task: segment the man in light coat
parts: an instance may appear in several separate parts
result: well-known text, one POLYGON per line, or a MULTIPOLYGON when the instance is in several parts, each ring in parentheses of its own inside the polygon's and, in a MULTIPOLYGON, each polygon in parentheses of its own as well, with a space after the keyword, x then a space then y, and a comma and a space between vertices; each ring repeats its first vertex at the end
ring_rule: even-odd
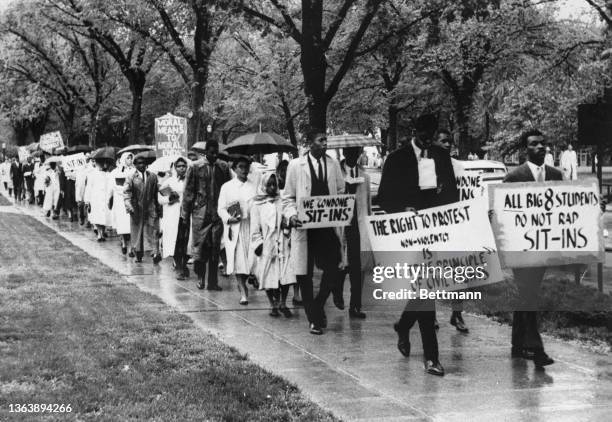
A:
POLYGON ((136 170, 129 175, 125 183, 124 194, 125 208, 131 219, 131 237, 132 247, 136 254, 136 262, 141 262, 145 251, 153 250, 153 263, 157 264, 161 259, 159 248, 159 221, 163 212, 158 200, 158 180, 156 174, 146 170, 146 157, 141 153, 134 157, 134 163, 136 170))
POLYGON ((290 265, 299 285, 305 309, 310 325, 310 333, 318 335, 322 334, 327 322, 323 308, 338 279, 338 268, 341 260, 340 241, 340 231, 333 228, 324 228, 303 230, 299 229, 301 225, 297 215, 297 202, 305 197, 314 196, 343 194, 345 190, 345 182, 338 162, 325 154, 328 140, 323 132, 311 131, 306 136, 310 148, 308 153, 291 161, 288 166, 285 187, 282 197, 284 214, 292 227, 298 228, 292 231, 290 265), (315 264, 323 271, 318 295, 314 299, 313 288, 313 268, 315 264))
POLYGON ((566 150, 562 152, 560 159, 560 166, 562 170, 563 174, 564 180, 578 180, 577 167, 578 166, 576 153, 573 149, 572 145, 568 144, 566 150))

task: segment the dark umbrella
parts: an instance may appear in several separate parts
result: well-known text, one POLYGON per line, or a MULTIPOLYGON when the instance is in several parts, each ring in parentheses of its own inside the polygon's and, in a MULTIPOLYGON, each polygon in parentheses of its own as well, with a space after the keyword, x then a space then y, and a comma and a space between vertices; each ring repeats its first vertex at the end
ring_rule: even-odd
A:
POLYGON ((226 151, 230 154, 241 154, 245 155, 262 154, 285 152, 295 152, 297 148, 281 136, 275 133, 269 132, 264 132, 262 133, 252 133, 241 136, 235 139, 229 144, 227 146, 226 151))
POLYGON ((103 147, 96 150, 92 153, 91 158, 98 160, 104 159, 111 160, 115 160, 115 148, 111 147, 103 147))
POLYGON ((60 146, 62 147, 57 147, 53 148, 53 152, 52 150, 53 155, 63 155, 66 153, 67 149, 65 146, 60 146))
POLYGON ((126 152, 130 152, 134 154, 136 154, 143 151, 153 151, 155 147, 148 145, 140 144, 136 144, 134 145, 130 145, 119 150, 117 154, 122 154, 126 152))
MULTIPOLYGON (((228 154, 226 150, 227 146, 223 144, 219 144, 219 148, 218 157, 219 158, 226 161, 231 161, 232 157, 228 154)), ((198 153, 205 154, 205 147, 206 143, 204 142, 196 142, 190 149, 198 153)))
POLYGON ((157 159, 156 152, 153 150, 148 150, 139 153, 134 156, 134 162, 138 159, 142 158, 143 159, 144 159, 147 164, 148 165, 152 163, 157 159))
POLYGON ((69 147, 68 147, 67 151, 67 155, 70 155, 80 153, 84 153, 91 152, 92 148, 88 145, 77 145, 69 147))

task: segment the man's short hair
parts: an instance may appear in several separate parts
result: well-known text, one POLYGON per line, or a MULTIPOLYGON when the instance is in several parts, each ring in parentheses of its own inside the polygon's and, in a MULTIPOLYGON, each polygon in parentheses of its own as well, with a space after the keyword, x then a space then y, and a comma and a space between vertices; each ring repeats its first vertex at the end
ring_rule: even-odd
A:
POLYGON ((444 134, 450 136, 451 136, 451 134, 449 130, 445 129, 441 129, 439 130, 438 131, 438 135, 444 134))
POLYGON ((214 139, 209 139, 211 140, 206 141, 205 148, 205 150, 207 150, 212 147, 217 147, 215 148, 219 149, 219 145, 218 141, 214 139))
POLYGON ((520 147, 525 148, 527 147, 528 138, 532 136, 542 136, 543 138, 544 134, 539 130, 534 128, 526 131, 521 134, 519 143, 520 147))
POLYGON ((309 145, 315 140, 318 135, 325 135, 325 132, 321 130, 316 129, 312 129, 307 131, 305 135, 307 145, 308 144, 309 145))
POLYGON ((437 130, 438 126, 438 120, 436 116, 432 114, 425 114, 418 117, 415 122, 415 129, 420 132, 423 131, 433 131, 437 130))

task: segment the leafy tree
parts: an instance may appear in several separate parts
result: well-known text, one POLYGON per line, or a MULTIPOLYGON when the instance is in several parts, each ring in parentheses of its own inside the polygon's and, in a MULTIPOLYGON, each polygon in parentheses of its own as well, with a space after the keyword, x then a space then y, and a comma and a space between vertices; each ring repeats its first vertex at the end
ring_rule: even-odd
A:
POLYGON ((308 120, 310 128, 325 132, 327 127, 327 110, 330 102, 337 93, 341 83, 354 62, 356 53, 366 33, 380 6, 386 0, 335 0, 326 2, 324 9, 324 0, 302 0, 299 7, 296 1, 267 0, 262 2, 245 2, 243 9, 248 17, 252 17, 272 28, 280 29, 284 34, 292 38, 298 44, 300 52, 300 60, 304 83, 304 92, 308 102, 308 120), (333 70, 330 75, 327 70, 333 70))

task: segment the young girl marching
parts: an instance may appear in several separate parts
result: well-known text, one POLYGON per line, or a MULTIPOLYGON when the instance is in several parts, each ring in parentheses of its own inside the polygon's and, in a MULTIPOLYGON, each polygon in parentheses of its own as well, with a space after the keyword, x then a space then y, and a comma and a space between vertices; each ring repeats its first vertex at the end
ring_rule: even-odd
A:
POLYGON ((278 189, 277 176, 272 172, 265 174, 261 177, 255 201, 251 210, 251 245, 256 256, 255 272, 260 285, 260 289, 265 289, 269 301, 272 308, 270 315, 274 317, 279 316, 279 311, 287 318, 291 317, 291 312, 286 305, 286 301, 290 285, 294 279, 287 276, 288 271, 287 264, 289 256, 289 233, 283 222, 282 211, 282 205, 278 189))

